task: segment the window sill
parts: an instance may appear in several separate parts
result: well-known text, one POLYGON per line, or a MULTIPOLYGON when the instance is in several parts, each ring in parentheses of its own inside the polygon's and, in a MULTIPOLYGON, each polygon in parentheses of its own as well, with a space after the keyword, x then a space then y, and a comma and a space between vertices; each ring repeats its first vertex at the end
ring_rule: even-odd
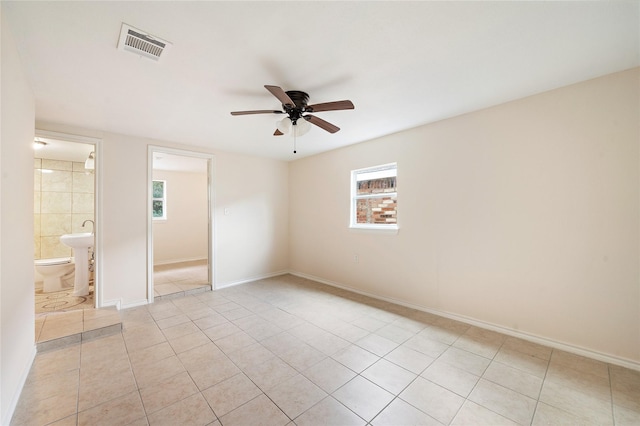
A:
POLYGON ((363 232, 367 233, 369 232, 373 233, 394 234, 398 234, 400 228, 396 225, 350 225, 349 227, 350 231, 355 232, 363 232))

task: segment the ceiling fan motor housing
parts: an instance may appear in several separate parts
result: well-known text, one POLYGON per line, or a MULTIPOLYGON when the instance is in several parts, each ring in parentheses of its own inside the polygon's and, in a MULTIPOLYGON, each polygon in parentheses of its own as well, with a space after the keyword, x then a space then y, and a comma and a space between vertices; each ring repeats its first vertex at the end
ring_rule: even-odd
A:
POLYGON ((301 91, 292 90, 290 91, 286 91, 286 94, 294 101, 296 109, 304 109, 307 105, 309 99, 309 95, 305 92, 301 91))
POLYGON ((283 108, 289 116, 293 123, 296 123, 298 119, 300 119, 305 111, 309 99, 309 95, 305 92, 301 91, 292 90, 290 91, 286 91, 286 93, 295 104, 294 108, 283 104, 283 108))

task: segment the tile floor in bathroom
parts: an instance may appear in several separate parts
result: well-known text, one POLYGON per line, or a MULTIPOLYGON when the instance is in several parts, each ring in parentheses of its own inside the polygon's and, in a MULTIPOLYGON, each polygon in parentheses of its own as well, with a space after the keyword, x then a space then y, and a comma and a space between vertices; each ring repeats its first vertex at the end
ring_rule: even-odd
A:
POLYGON ((90 284, 90 293, 86 296, 73 296, 73 287, 56 292, 42 293, 43 282, 39 282, 35 284, 35 311, 36 315, 57 312, 75 310, 89 309, 94 307, 94 302, 93 293, 94 289, 92 281, 90 284))
POLYGON ((38 353, 12 420, 11 425, 317 425, 321 424, 342 425, 444 425, 640 424, 640 372, 590 359, 331 287, 290 275, 285 275, 219 290, 209 291, 121 311, 123 332, 38 353))

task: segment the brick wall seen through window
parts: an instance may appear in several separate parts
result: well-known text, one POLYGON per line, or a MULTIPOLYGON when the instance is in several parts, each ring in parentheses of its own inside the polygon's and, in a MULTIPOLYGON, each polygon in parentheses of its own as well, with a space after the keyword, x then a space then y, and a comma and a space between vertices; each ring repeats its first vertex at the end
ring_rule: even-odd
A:
POLYGON ((352 210, 351 227, 397 227, 397 165, 393 164, 352 171, 352 210))

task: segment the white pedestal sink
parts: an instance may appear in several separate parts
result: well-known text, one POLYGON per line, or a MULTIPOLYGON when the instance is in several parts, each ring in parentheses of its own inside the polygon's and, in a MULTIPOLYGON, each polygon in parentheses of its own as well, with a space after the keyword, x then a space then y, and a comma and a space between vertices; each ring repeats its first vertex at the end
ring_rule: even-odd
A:
POLYGON ((60 237, 60 241, 65 245, 72 248, 75 261, 75 275, 73 296, 85 296, 89 294, 89 260, 88 255, 89 247, 93 247, 94 243, 94 233, 76 233, 74 234, 65 234, 60 237))

